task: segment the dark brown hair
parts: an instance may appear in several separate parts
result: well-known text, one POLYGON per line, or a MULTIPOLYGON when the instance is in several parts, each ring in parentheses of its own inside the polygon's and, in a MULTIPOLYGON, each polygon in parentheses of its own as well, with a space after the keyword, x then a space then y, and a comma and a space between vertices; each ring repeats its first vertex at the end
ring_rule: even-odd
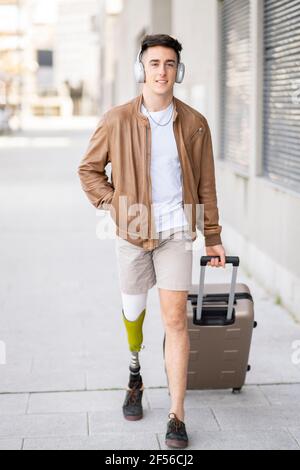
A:
POLYGON ((141 44, 141 48, 140 59, 145 51, 150 47, 158 46, 162 46, 166 47, 171 48, 176 52, 178 60, 178 64, 180 61, 180 52, 182 51, 182 47, 181 43, 178 42, 178 40, 168 35, 164 34, 157 34, 153 35, 146 35, 143 39, 141 44))

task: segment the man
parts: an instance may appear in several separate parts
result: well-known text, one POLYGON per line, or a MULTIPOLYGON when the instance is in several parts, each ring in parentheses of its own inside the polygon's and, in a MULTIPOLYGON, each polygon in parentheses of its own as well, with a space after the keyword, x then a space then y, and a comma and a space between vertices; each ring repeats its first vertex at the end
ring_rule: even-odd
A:
POLYGON ((129 102, 113 108, 103 116, 91 140, 89 148, 78 170, 83 188, 93 205, 102 210, 109 210, 116 224, 116 247, 123 308, 122 312, 131 354, 130 377, 123 409, 124 418, 137 421, 143 417, 142 399, 143 393, 143 382, 140 373, 139 354, 143 340, 143 324, 145 316, 148 290, 157 283, 159 291, 161 310, 166 335, 165 359, 171 403, 165 443, 170 447, 185 448, 189 443, 184 421, 184 406, 190 345, 187 326, 187 297, 192 281, 192 243, 197 238, 196 226, 204 232, 207 255, 220 256, 221 263, 218 258, 213 258, 210 264, 215 267, 225 266, 225 252, 221 241, 215 182, 214 165, 210 129, 204 116, 173 96, 174 82, 181 83, 184 76, 184 66, 180 61, 181 44, 175 39, 167 35, 147 35, 143 40, 139 56, 135 65, 135 77, 138 82, 143 82, 142 94, 129 102), (204 227, 200 227, 196 205, 204 208, 204 227), (109 182, 104 169, 109 161, 112 166, 112 182, 109 182))

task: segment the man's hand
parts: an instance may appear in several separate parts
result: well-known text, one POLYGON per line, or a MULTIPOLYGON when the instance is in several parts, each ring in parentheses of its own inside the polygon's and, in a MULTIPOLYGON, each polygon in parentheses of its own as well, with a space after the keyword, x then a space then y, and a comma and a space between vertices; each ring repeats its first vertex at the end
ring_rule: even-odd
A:
POLYGON ((216 246, 212 246, 206 247, 206 250, 207 256, 220 256, 221 258, 221 262, 219 262, 218 258, 212 258, 211 262, 208 263, 209 266, 216 267, 221 267, 225 268, 225 251, 222 245, 214 245, 216 246))

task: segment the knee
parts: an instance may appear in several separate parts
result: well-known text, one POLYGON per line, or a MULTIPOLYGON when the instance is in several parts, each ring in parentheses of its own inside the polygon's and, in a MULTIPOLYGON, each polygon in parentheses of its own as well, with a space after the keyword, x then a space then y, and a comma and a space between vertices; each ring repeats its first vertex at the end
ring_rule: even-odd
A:
POLYGON ((172 331, 181 332, 187 329, 187 315, 186 311, 171 311, 164 315, 164 322, 166 330, 172 331))

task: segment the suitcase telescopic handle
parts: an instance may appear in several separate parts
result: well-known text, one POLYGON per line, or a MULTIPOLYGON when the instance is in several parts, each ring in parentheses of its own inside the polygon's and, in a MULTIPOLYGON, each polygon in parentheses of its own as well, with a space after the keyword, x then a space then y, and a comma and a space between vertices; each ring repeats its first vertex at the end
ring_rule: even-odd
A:
MULTIPOLYGON (((239 266, 239 257, 235 256, 226 256, 225 259, 225 264, 231 264, 234 266, 239 266)), ((210 262, 212 258, 218 258, 220 262, 221 261, 221 257, 219 256, 202 256, 200 262, 201 266, 206 266, 208 262, 210 262)))
MULTIPOLYGON (((237 275, 237 271, 239 264, 239 257, 229 256, 225 256, 225 264, 233 264, 232 277, 228 304, 227 315, 227 320, 230 321, 232 320, 233 312, 234 298, 236 286, 237 275)), ((197 307, 197 320, 201 321, 202 317, 202 311, 204 290, 205 272, 206 267, 208 262, 210 262, 212 258, 218 258, 220 262, 221 260, 220 256, 202 256, 200 260, 201 269, 200 276, 199 290, 198 294, 197 307)))

